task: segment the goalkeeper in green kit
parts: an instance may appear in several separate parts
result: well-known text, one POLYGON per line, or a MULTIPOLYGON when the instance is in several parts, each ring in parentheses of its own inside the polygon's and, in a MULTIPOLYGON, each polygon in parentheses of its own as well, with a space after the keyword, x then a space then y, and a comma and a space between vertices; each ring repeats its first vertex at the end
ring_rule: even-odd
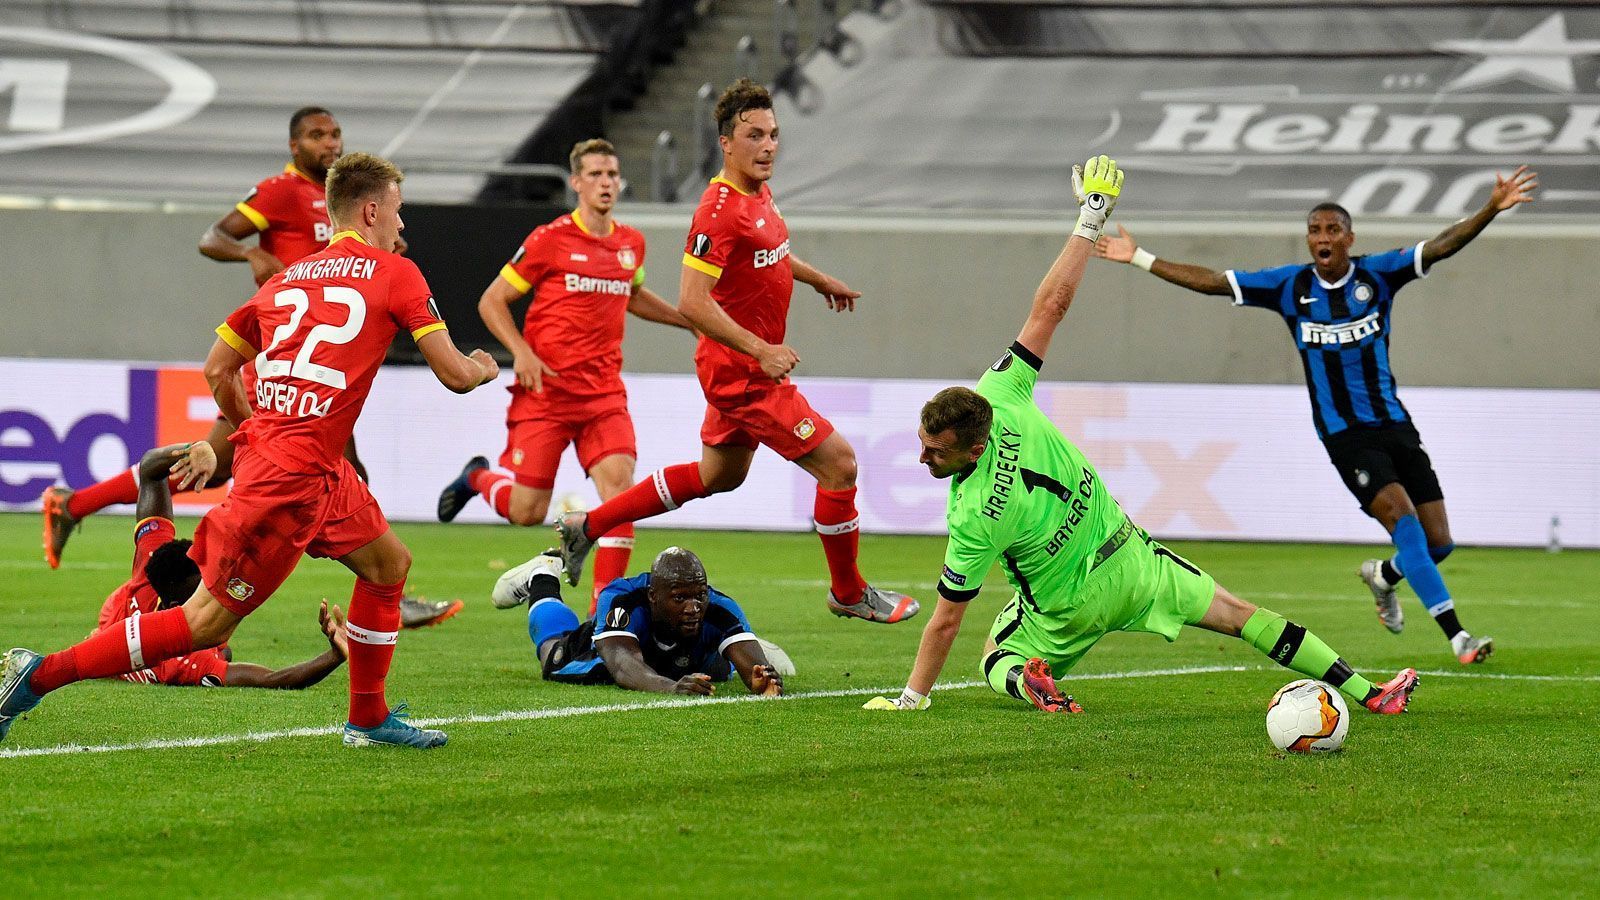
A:
POLYGON ((1108 157, 1101 156, 1074 170, 1074 187, 1082 204, 1076 228, 1035 294, 1031 311, 1016 341, 972 389, 952 386, 937 393, 920 411, 921 461, 936 479, 953 478, 947 510, 949 537, 936 610, 924 629, 910 681, 899 698, 874 697, 867 709, 918 710, 930 706, 928 695, 946 661, 967 607, 994 563, 1001 561, 1016 595, 995 620, 981 665, 992 689, 1050 712, 1081 712, 1077 702, 1059 692, 1053 676, 1069 669, 1109 631, 1149 632, 1175 641, 1185 624, 1241 638, 1283 666, 1328 683, 1376 714, 1403 713, 1419 678, 1414 669, 1406 668, 1385 684, 1376 685, 1354 671, 1338 654, 1305 628, 1233 596, 1200 569, 1160 545, 1128 519, 1088 461, 1034 403, 1033 389, 1054 332, 1069 308, 1101 230, 1120 193, 1124 175, 1108 157))

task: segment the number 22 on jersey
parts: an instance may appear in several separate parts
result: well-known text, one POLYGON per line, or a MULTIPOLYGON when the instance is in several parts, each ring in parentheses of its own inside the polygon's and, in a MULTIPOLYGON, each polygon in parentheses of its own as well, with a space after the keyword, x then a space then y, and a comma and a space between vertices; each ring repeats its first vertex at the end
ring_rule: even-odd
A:
POLYGON ((291 359, 287 353, 274 359, 274 352, 296 335, 314 301, 305 289, 297 288, 283 290, 274 295, 274 305, 293 308, 288 321, 275 329, 270 344, 255 358, 257 406, 266 409, 274 409, 283 414, 322 416, 327 413, 332 399, 320 400, 312 390, 301 391, 294 386, 268 381, 273 378, 287 376, 338 390, 346 389, 347 379, 344 371, 316 363, 313 358, 320 345, 344 345, 358 337, 366 317, 366 301, 359 291, 349 287, 329 286, 312 289, 321 292, 320 303, 340 305, 349 310, 344 324, 319 323, 311 327, 291 359))

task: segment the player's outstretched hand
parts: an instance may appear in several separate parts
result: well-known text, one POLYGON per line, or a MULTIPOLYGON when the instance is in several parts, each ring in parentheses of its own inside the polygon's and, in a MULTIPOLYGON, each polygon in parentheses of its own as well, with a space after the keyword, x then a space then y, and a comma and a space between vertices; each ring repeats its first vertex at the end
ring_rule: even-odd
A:
POLYGON ((1072 186, 1075 196, 1080 203, 1080 215, 1073 233, 1097 243, 1105 223, 1116 203, 1123 185, 1124 174, 1107 155, 1089 158, 1083 166, 1074 166, 1072 170, 1072 186))
POLYGON ((1138 246, 1135 237, 1119 224, 1117 236, 1102 235, 1096 243, 1094 252, 1097 257, 1121 263, 1130 263, 1138 246))
POLYGON ((789 346, 781 344, 766 344, 756 352, 755 357, 763 372, 777 382, 781 382, 793 370, 800 360, 798 354, 789 346))
POLYGON ((918 711, 927 709, 931 704, 931 700, 925 697, 914 703, 907 701, 905 697, 891 699, 881 696, 877 696, 872 698, 863 705, 863 710, 890 711, 918 711))
POLYGON ((1491 193, 1490 204, 1498 211, 1505 211, 1516 205, 1534 201, 1533 191, 1538 187, 1537 172, 1531 171, 1525 164, 1517 168, 1509 178, 1503 178, 1496 173, 1496 184, 1491 193))
POLYGON ((853 311, 855 304, 855 300, 861 297, 861 292, 850 289, 845 283, 836 278, 828 277, 815 289, 825 297, 828 308, 837 312, 853 311))
POLYGON ((713 695, 715 690, 712 680, 707 674, 695 673, 685 676, 678 680, 673 689, 673 693, 690 695, 709 696, 713 695))
POLYGON ((347 660, 349 655, 348 638, 345 615, 337 605, 330 606, 327 600, 322 599, 319 611, 319 624, 332 649, 343 659, 347 660))
POLYGON ((206 441, 198 441, 178 450, 174 450, 172 455, 177 458, 170 471, 172 475, 179 477, 178 491, 186 490, 192 485, 196 491, 203 490, 216 471, 218 463, 214 448, 206 441))
POLYGON ((781 675, 772 667, 764 665, 757 665, 752 668, 751 684, 752 692, 764 696, 774 697, 783 695, 783 688, 781 675))

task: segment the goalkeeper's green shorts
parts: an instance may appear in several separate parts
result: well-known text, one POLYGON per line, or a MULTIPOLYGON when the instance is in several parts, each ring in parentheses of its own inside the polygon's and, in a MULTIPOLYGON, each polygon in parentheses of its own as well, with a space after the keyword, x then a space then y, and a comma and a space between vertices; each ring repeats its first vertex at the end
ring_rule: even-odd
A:
POLYGON ((1196 624, 1206 614, 1215 594, 1214 578, 1139 531, 1088 576, 1073 605, 1052 613, 1035 612, 1015 596, 994 621, 990 636, 998 648, 1029 658, 1038 657, 1047 661, 1057 676, 1069 670, 1107 633, 1117 631, 1155 633, 1175 642, 1183 626, 1196 624))

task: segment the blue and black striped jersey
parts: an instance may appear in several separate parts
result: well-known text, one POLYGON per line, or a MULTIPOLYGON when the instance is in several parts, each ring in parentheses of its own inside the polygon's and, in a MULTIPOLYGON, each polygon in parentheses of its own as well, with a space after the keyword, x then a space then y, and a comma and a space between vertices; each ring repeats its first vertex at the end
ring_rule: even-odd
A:
POLYGON ((1426 277, 1422 257, 1422 242, 1413 247, 1353 258, 1350 270, 1335 283, 1324 282, 1311 264, 1290 265, 1252 271, 1225 271, 1236 304, 1270 309, 1285 318, 1302 360, 1316 428, 1322 439, 1353 427, 1386 427, 1409 421, 1409 414, 1398 397, 1389 357, 1390 318, 1395 292, 1416 278, 1426 277))
POLYGON ((648 593, 651 577, 648 571, 633 577, 614 580, 601 591, 592 620, 592 641, 615 636, 627 636, 637 641, 646 663, 658 674, 675 680, 692 673, 706 674, 719 681, 731 678, 733 670, 724 653, 730 644, 757 639, 743 611, 733 599, 713 588, 709 589, 709 604, 703 615, 699 636, 693 639, 662 635, 654 626, 648 593))

